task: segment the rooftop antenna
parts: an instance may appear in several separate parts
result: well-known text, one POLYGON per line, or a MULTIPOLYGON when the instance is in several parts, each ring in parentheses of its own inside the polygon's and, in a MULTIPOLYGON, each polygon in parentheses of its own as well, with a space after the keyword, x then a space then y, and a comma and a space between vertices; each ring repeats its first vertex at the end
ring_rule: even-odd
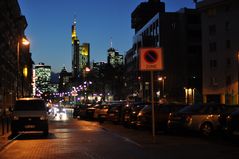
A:
POLYGON ((74 14, 74 24, 76 24, 76 14, 74 14))
POLYGON ((110 47, 113 48, 112 36, 111 38, 110 36, 110 47))

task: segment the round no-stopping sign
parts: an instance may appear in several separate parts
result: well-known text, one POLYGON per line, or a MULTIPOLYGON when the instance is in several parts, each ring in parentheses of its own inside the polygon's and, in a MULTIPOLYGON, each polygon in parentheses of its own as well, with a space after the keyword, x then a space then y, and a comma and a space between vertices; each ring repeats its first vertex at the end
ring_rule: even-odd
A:
POLYGON ((162 50, 162 48, 158 48, 159 47, 155 48, 141 48, 140 50, 140 54, 139 69, 142 71, 151 71, 162 70, 163 68, 162 50))
POLYGON ((144 55, 145 62, 146 62, 150 64, 152 63, 152 64, 156 62, 157 62, 158 56, 156 52, 152 50, 150 50, 144 53, 144 55))

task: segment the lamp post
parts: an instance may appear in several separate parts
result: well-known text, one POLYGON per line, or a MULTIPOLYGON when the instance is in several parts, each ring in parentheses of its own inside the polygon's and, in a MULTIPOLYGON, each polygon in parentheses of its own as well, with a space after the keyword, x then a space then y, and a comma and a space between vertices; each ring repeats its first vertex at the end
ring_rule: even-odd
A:
MULTIPOLYGON (((19 90, 19 81, 18 83, 19 79, 19 75, 21 71, 20 70, 20 45, 25 46, 29 46, 30 44, 30 43, 26 38, 22 38, 18 41, 17 46, 17 81, 16 86, 17 84, 16 88, 17 86, 17 93, 16 91, 17 95, 16 93, 17 98, 19 98, 19 92, 18 94, 19 90)), ((22 76, 21 81, 22 79, 22 96, 23 96, 23 74, 24 76, 28 74, 26 73, 25 75, 24 71, 26 71, 25 67, 22 71, 21 78, 22 76)))

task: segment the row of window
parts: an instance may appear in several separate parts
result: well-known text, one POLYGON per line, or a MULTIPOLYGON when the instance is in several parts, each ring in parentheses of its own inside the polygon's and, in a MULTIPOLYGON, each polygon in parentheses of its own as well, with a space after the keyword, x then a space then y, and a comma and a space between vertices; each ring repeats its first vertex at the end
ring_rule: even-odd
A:
MULTIPOLYGON (((217 50, 217 43, 216 42, 212 42, 210 43, 209 44, 209 52, 216 52, 217 50)), ((225 49, 231 49, 232 45, 231 47, 231 40, 226 40, 225 43, 225 49)))
MULTIPOLYGON (((227 87, 231 85, 232 83, 231 77, 229 74, 227 77, 226 75, 225 83, 227 87)), ((218 84, 218 83, 215 77, 211 77, 210 81, 210 85, 213 86, 217 86, 218 84)))
MULTIPOLYGON (((213 69, 217 68, 218 64, 217 60, 213 59, 214 60, 210 60, 210 68, 213 69)), ((231 62, 232 63, 230 58, 227 58, 226 61, 226 66, 227 68, 231 66, 231 62)))
MULTIPOLYGON (((215 36, 217 31, 217 28, 215 24, 210 25, 208 27, 208 31, 210 36, 215 36)), ((224 27, 225 31, 229 31, 230 29, 230 22, 226 21, 228 22, 225 22, 224 27)))

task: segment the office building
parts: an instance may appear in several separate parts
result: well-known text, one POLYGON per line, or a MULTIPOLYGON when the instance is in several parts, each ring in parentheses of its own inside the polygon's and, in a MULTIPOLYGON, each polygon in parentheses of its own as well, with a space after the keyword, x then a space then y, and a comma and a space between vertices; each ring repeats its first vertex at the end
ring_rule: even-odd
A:
POLYGON ((59 91, 60 93, 65 92, 69 92, 70 90, 70 84, 72 76, 72 73, 68 72, 67 71, 65 67, 64 66, 59 75, 59 91))
POLYGON ((39 96, 42 94, 47 93, 51 93, 51 89, 50 87, 51 81, 50 83, 51 79, 51 66, 45 65, 44 63, 40 63, 37 65, 35 65, 34 72, 35 77, 34 75, 35 82, 34 80, 36 91, 36 95, 39 96))
POLYGON ((117 51, 113 48, 112 47, 108 49, 108 55, 107 59, 108 63, 109 64, 113 67, 115 68, 115 67, 119 66, 123 66, 123 55, 120 55, 118 51, 117 51))
POLYGON ((202 46, 203 68, 203 96, 204 102, 213 102, 227 104, 238 104, 238 97, 239 83, 238 85, 239 78, 238 74, 239 70, 239 47, 238 43, 239 39, 239 30, 238 32, 239 24, 238 18, 239 16, 239 0, 204 0, 197 3, 197 9, 201 12, 202 28, 202 46))
POLYGON ((80 42, 77 36, 76 27, 76 21, 75 18, 72 26, 72 74, 73 78, 79 78, 80 68, 80 42))
POLYGON ((81 73, 86 67, 90 67, 90 44, 88 43, 81 43, 83 44, 79 47, 81 48, 80 51, 80 67, 81 73))
POLYGON ((0 5, 0 18, 1 16, 0 25, 0 51, 1 49, 0 58, 0 120, 1 118, 0 127, 0 135, 3 135, 10 131, 10 123, 11 113, 10 111, 13 106, 17 97, 30 96, 32 87, 31 88, 32 70, 32 62, 30 50, 30 45, 24 45, 22 39, 26 40, 25 34, 25 30, 28 24, 25 16, 21 14, 21 9, 17 0, 1 0, 0 5))
MULTIPOLYGON (((201 90, 201 38, 200 19, 200 15, 196 10, 185 8, 177 12, 164 12, 164 8, 159 12, 155 13, 153 17, 149 19, 146 23, 142 23, 141 29, 135 28, 135 34, 133 38, 133 44, 126 54, 125 60, 126 70, 126 83, 129 94, 137 95, 146 101, 150 100, 151 94, 150 89, 151 85, 149 72, 144 72, 139 70, 139 49, 143 47, 161 47, 163 51, 164 70, 160 71, 155 71, 154 76, 155 94, 157 94, 157 99, 163 98, 167 98, 168 101, 174 101, 185 102, 190 104, 202 99, 201 90)), ((143 15, 139 15, 138 20, 143 15)))

